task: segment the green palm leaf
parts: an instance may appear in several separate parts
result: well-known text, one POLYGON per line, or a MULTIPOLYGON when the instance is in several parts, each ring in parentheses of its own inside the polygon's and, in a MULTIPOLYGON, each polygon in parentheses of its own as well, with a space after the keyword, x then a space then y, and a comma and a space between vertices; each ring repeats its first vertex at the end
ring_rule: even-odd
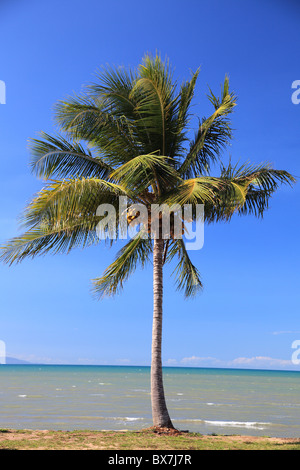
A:
POLYGON ((157 55, 154 59, 150 56, 146 56, 139 69, 139 77, 136 81, 133 87, 130 95, 137 103, 136 108, 141 118, 136 123, 141 131, 145 132, 152 147, 148 153, 156 151, 163 155, 170 154, 170 146, 173 140, 171 134, 176 132, 176 122, 173 118, 178 105, 178 100, 175 94, 175 89, 172 80, 172 75, 168 61, 163 62, 157 55))
POLYGON ((22 222, 25 227, 35 227, 41 223, 46 223, 50 226, 58 221, 62 222, 75 218, 83 220, 87 217, 96 215, 97 208, 101 204, 110 204, 118 208, 119 196, 128 196, 123 188, 111 182, 97 178, 74 178, 69 180, 57 181, 53 181, 43 188, 31 202, 27 207, 22 217, 22 222))
POLYGON ((135 191, 137 195, 150 187, 152 187, 156 194, 161 194, 161 192, 164 188, 172 186, 181 180, 174 167, 169 164, 170 158, 164 156, 152 154, 147 155, 139 155, 116 169, 110 175, 114 180, 120 183, 125 187, 135 191))
POLYGON ((96 228, 99 221, 99 217, 91 216, 91 217, 78 220, 58 220, 50 227, 48 223, 42 223, 37 227, 32 228, 19 237, 16 237, 9 241, 5 246, 1 248, 0 255, 1 261, 10 265, 20 262, 27 258, 32 258, 44 255, 48 253, 54 254, 61 253, 69 253, 73 248, 82 247, 82 248, 95 243, 99 240, 96 235, 96 228))
POLYGON ((190 148, 179 170, 181 177, 187 177, 196 176, 209 171, 212 163, 215 163, 220 157, 221 152, 229 142, 232 136, 232 132, 228 116, 233 110, 236 105, 236 98, 234 94, 229 92, 229 81, 226 76, 221 93, 221 99, 217 98, 212 92, 208 97, 215 109, 214 113, 208 118, 202 120, 193 142, 191 142, 190 148))
POLYGON ((167 262, 171 262, 176 255, 178 258, 178 262, 173 274, 175 277, 176 284, 179 291, 183 291, 186 298, 195 296, 197 293, 203 289, 203 283, 202 285, 200 274, 198 270, 194 265, 191 260, 186 249, 185 244, 183 239, 178 239, 173 241, 166 259, 167 262))
POLYGON ((83 98, 74 97, 66 101, 59 102, 56 107, 56 118, 59 124, 66 133, 73 139, 86 141, 92 149, 94 149, 105 162, 112 166, 124 163, 133 157, 141 153, 141 148, 134 124, 129 118, 124 115, 119 116, 119 111, 107 110, 107 104, 105 99, 94 101, 90 98, 81 99, 83 98))
POLYGON ((187 138, 187 130, 189 122, 190 116, 190 108, 192 100, 194 93, 196 83, 200 70, 198 69, 192 76, 191 80, 186 82, 181 85, 180 92, 177 98, 178 102, 178 110, 175 116, 175 122, 176 120, 175 128, 173 131, 173 140, 170 151, 170 156, 175 159, 176 155, 182 158, 185 154, 185 149, 184 145, 188 139, 187 138))
POLYGON ((42 139, 31 139, 30 144, 30 148, 32 157, 31 162, 32 171, 39 177, 47 179, 52 176, 61 177, 68 177, 71 175, 83 176, 84 177, 90 176, 107 177, 112 168, 106 163, 102 159, 94 157, 88 149, 84 150, 83 146, 78 143, 68 141, 62 136, 53 137, 45 133, 41 133, 42 139))
POLYGON ((122 290, 124 283, 134 271, 139 263, 143 268, 149 260, 149 257, 152 252, 152 244, 151 240, 142 236, 142 232, 140 232, 125 245, 119 252, 114 262, 107 268, 102 277, 93 280, 93 291, 96 296, 101 298, 101 297, 114 295, 122 290))
POLYGON ((245 201, 246 194, 244 185, 237 181, 222 178, 201 176, 197 178, 187 179, 177 186, 176 189, 171 191, 162 198, 162 201, 170 206, 174 204, 178 204, 183 207, 185 204, 189 204, 194 207, 198 204, 209 204, 213 207, 218 207, 221 201, 226 201, 226 204, 232 204, 236 206, 241 206, 245 201))

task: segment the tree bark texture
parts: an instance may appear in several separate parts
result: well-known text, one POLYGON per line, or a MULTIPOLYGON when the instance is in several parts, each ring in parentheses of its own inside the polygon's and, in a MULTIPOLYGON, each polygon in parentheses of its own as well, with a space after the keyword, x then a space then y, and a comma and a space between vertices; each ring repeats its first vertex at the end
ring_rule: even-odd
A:
POLYGON ((157 427, 164 427, 173 428, 173 426, 166 406, 163 383, 162 364, 162 340, 163 288, 163 255, 164 243, 162 239, 154 238, 153 259, 153 317, 152 340, 151 382, 151 391, 152 409, 153 425, 157 427))

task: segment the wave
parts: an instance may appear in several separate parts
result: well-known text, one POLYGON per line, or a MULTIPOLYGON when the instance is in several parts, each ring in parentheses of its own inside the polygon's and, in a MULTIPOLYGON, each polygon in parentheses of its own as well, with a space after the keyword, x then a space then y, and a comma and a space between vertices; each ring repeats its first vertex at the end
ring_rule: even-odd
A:
POLYGON ((82 415, 76 416, 78 415, 71 415, 67 417, 69 418, 67 419, 74 420, 83 420, 98 421, 96 420, 103 421, 120 421, 118 422, 124 421, 128 421, 128 422, 140 420, 144 420, 144 418, 142 417, 122 417, 102 416, 96 416, 90 415, 86 416, 82 415))
POLYGON ((270 426, 271 424, 272 423, 262 422, 264 423, 256 422, 249 422, 229 421, 216 421, 204 420, 205 425, 206 424, 223 427, 238 427, 256 429, 261 430, 265 429, 266 426, 270 426))
POLYGON ((221 406, 228 407, 233 407, 238 408, 236 407, 241 407, 242 405, 230 403, 220 403, 210 402, 206 402, 205 405, 210 406, 223 407, 221 406))
POLYGON ((18 397, 21 398, 44 398, 44 395, 31 395, 23 394, 19 394, 18 397))
POLYGON ((249 421, 245 422, 239 421, 228 421, 214 420, 192 419, 186 419, 180 420, 180 419, 177 421, 192 422, 199 422, 204 424, 209 425, 220 427, 230 427, 247 428, 261 430, 265 429, 266 427, 271 425, 273 423, 265 422, 253 422, 249 421))
POLYGON ((141 417, 115 417, 111 418, 107 418, 110 419, 124 421, 133 421, 142 420, 145 418, 141 417))

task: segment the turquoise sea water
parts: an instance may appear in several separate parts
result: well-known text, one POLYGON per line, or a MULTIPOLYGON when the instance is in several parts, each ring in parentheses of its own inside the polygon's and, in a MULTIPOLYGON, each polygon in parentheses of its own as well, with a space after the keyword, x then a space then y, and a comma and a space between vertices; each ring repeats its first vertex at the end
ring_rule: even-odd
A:
MULTIPOLYGON (((71 430, 87 429, 94 430, 117 430, 124 429, 135 430, 152 426, 150 392, 150 371, 149 367, 101 366, 0 365, 0 428, 71 430)), ((280 437, 300 437, 300 372, 223 369, 177 368, 164 368, 164 382, 167 404, 174 426, 180 429, 203 433, 237 434, 280 437)))

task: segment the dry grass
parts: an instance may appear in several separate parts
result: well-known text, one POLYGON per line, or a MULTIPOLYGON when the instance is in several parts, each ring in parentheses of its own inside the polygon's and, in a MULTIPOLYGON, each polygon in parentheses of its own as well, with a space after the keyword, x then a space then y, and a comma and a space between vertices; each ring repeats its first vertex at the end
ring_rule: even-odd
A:
POLYGON ((203 435, 195 433, 181 432, 174 430, 158 430, 153 428, 134 432, 128 431, 58 431, 8 430, 0 430, 0 449, 13 450, 135 450, 248 450, 300 450, 300 439, 275 438, 231 435, 203 435))

